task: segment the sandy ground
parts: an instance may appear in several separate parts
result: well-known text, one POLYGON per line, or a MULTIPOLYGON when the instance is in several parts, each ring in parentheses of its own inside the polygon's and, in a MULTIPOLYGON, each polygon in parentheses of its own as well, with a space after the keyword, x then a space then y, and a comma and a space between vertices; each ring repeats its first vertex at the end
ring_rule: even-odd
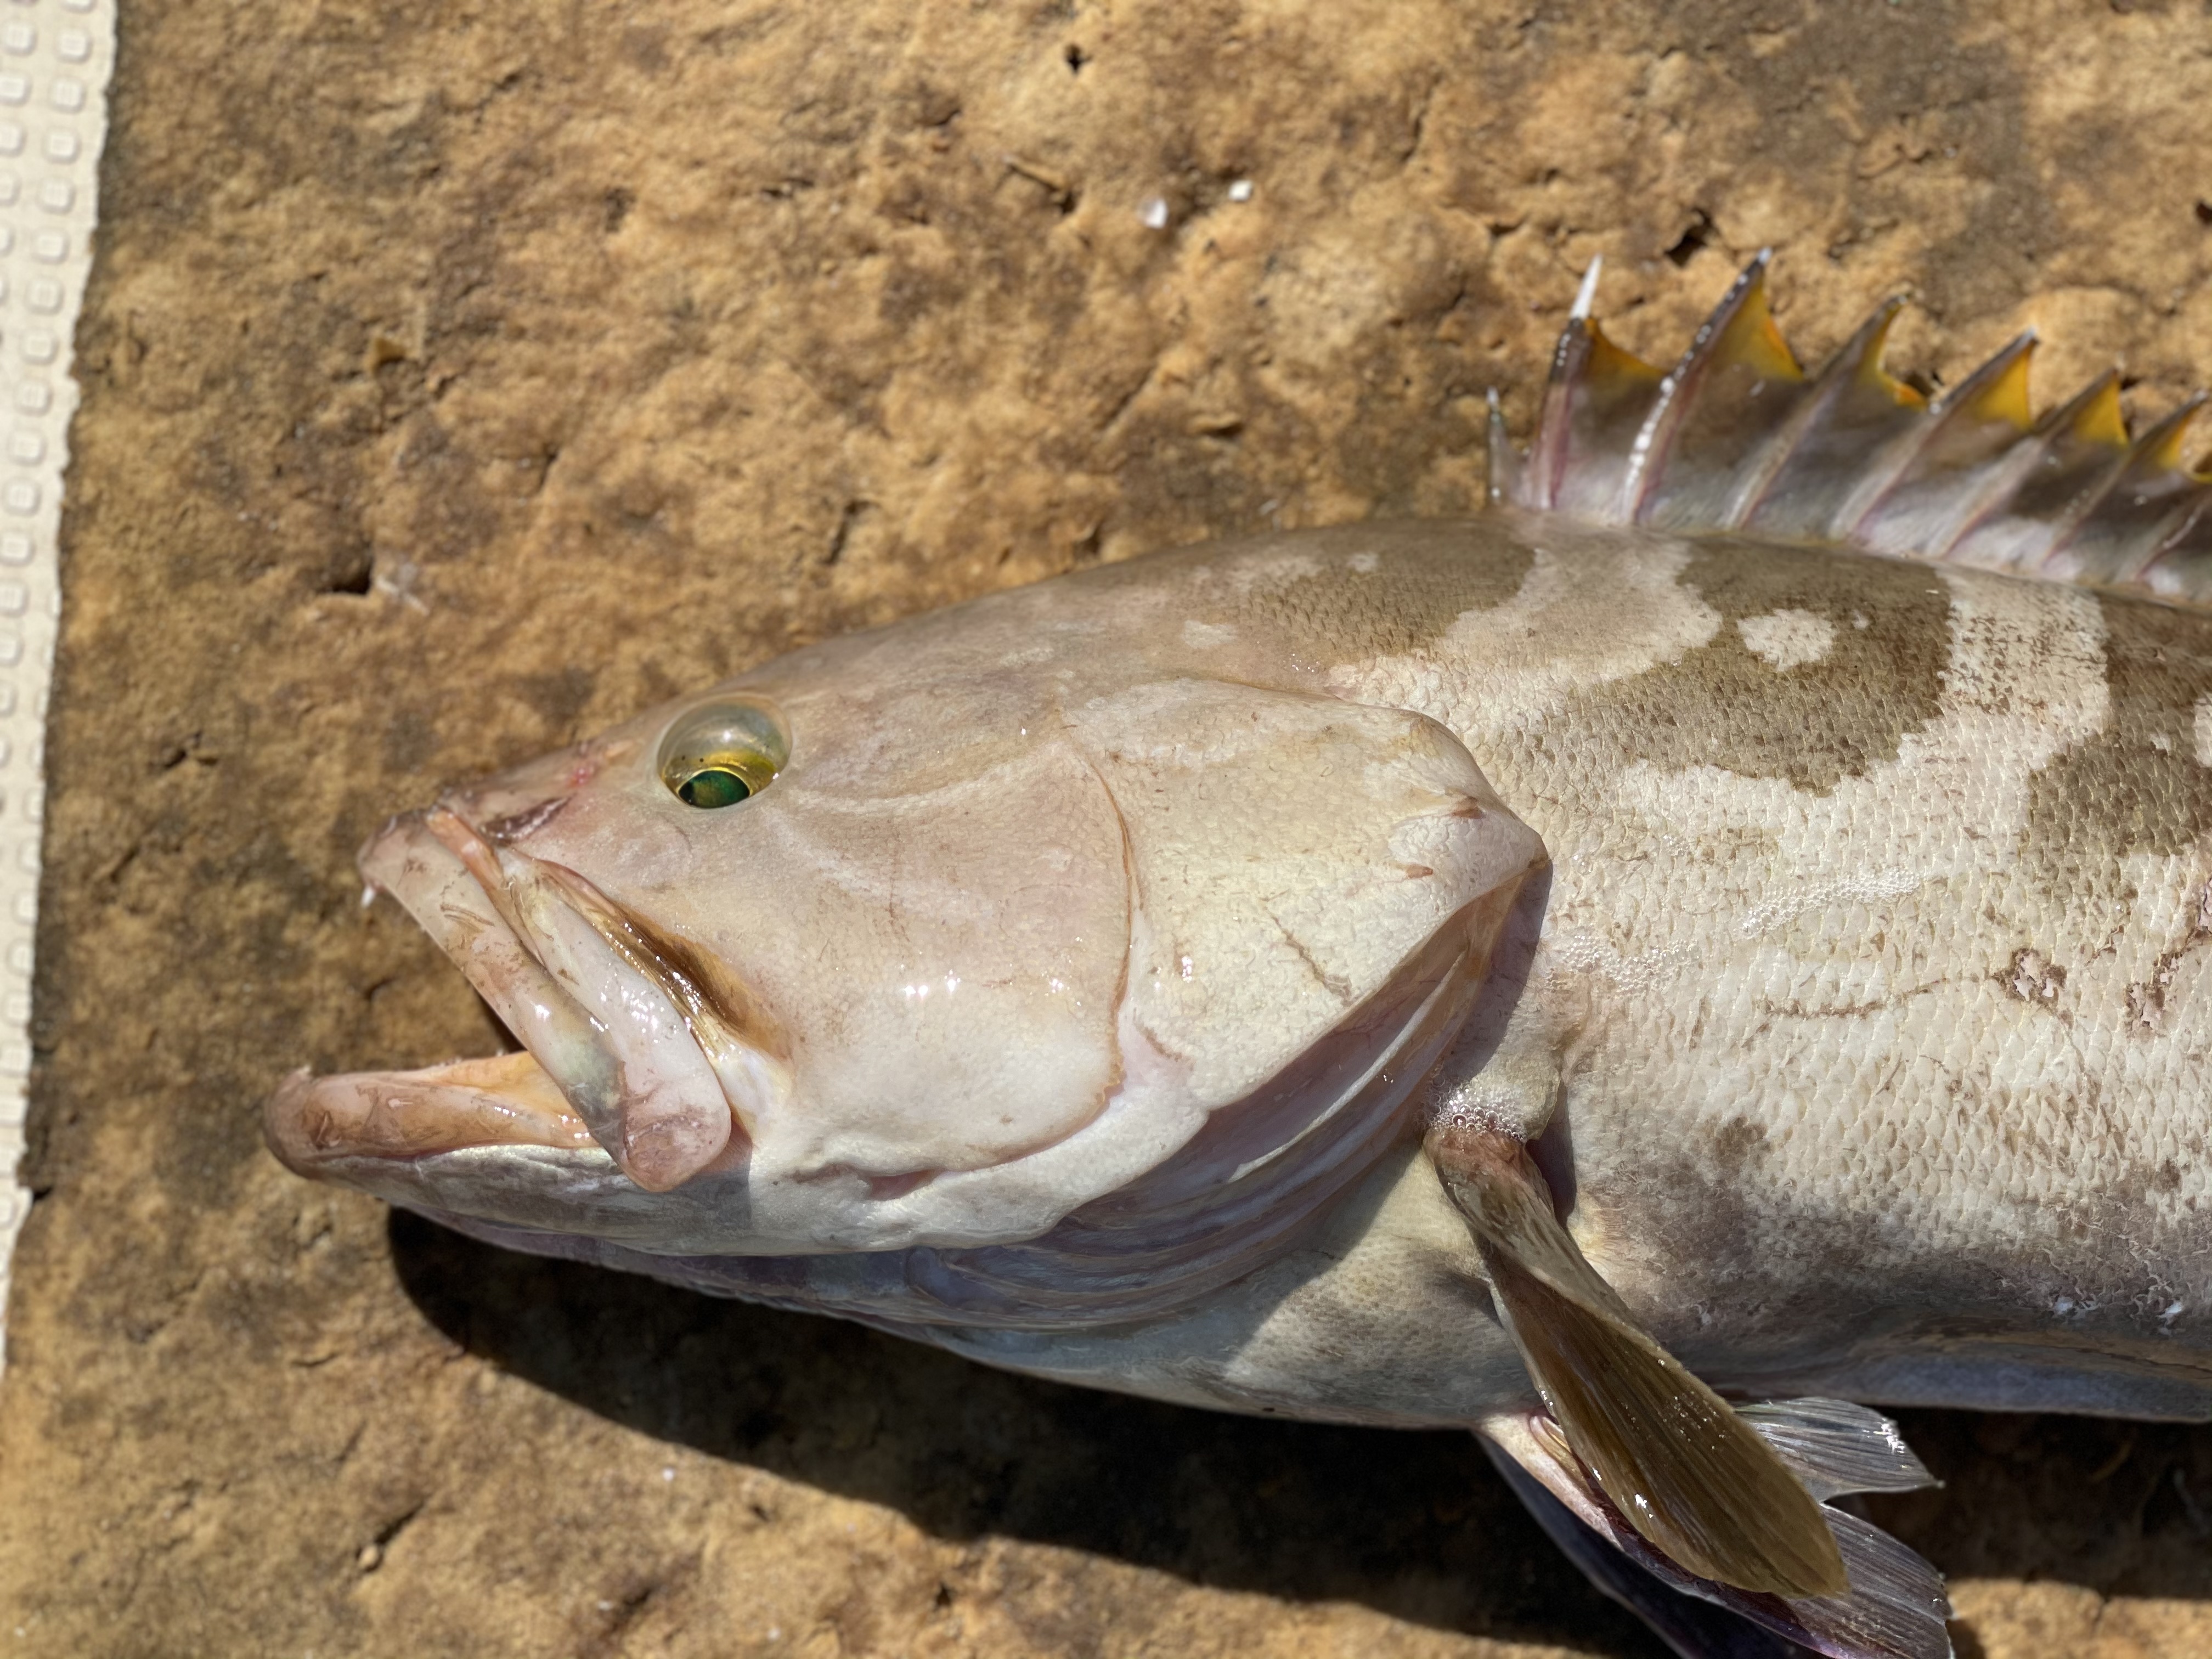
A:
MULTIPOLYGON (((465 987, 393 913, 359 911, 351 851, 386 813, 798 641, 1077 566, 1224 531, 1470 506, 1485 386, 1521 428, 1583 264, 1607 256, 1602 309, 1632 345, 1671 352, 1752 251, 1773 246, 1784 320, 1816 357, 1888 291, 1916 294, 1899 362, 1942 383, 2027 324, 2044 329, 2046 402, 2117 355, 2154 415, 2212 371, 2212 37, 2197 5, 1211 3, 526 3, 522 0, 126 4, 64 550, 68 604, 53 721, 30 1182, 0 1408, 0 1648, 26 1655, 1653 1656, 1656 1646, 1554 1557, 1466 1440, 1233 1421, 1018 1381, 852 1329, 495 1253, 283 1173, 259 1147, 257 1103, 286 1068, 411 1064, 491 1048, 495 1034, 465 987)), ((1924 1413, 1908 1427, 1948 1486, 1879 1514, 1954 1577, 1961 1653, 2000 1659, 2212 1652, 2212 1431, 1924 1413)))

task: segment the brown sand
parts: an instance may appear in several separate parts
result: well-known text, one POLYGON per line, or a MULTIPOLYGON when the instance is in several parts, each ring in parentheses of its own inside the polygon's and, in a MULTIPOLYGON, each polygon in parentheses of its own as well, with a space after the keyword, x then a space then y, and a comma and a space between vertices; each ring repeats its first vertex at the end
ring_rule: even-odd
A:
MULTIPOLYGON (((1477 497, 1479 397, 1495 382, 1522 428, 1578 271, 1605 252, 1604 311, 1631 344, 1671 351, 1752 250, 1775 246, 1784 315, 1815 356, 1889 290, 1917 291, 1899 361, 1950 379, 2025 324, 2046 333, 2045 400, 2119 354, 2153 413, 2212 372, 2212 41, 2199 5, 1691 4, 1074 3, 127 0, 69 499, 29 1178, 41 1195, 21 1243, 0 1410, 0 1652, 29 1655, 1647 1655, 1657 1646, 1549 1551, 1467 1440, 1236 1421, 1015 1380, 854 1329, 497 1254, 283 1173, 259 1148, 257 1104, 284 1069, 421 1063, 494 1042, 469 991, 395 915, 359 912, 350 853, 385 813, 799 641, 1100 559, 1249 526, 1465 508, 1477 497)), ((1963 1653, 2024 1659, 2212 1653, 2212 1431, 1922 1413, 1908 1426, 1948 1486, 1880 1513, 1954 1577, 1963 1653)))

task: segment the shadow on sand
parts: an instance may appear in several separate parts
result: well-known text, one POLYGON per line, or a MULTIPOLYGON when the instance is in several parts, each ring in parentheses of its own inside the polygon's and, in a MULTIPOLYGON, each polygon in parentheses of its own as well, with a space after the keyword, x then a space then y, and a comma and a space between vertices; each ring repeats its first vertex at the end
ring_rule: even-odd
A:
MULTIPOLYGON (((395 1211, 389 1237, 401 1283, 430 1322, 470 1351, 598 1414, 649 1435, 809 1486, 896 1508, 931 1534, 957 1541, 990 1534, 1109 1556, 1204 1584, 1300 1601, 1348 1600, 1432 1627, 1639 1659, 1665 1651, 1626 1614, 1596 1596, 1534 1528, 1468 1436, 1340 1428, 1207 1413, 1018 1377, 830 1319, 718 1301, 633 1276, 506 1252, 395 1211)), ((1906 1431, 1945 1487, 1869 1505, 1869 1514, 1955 1577, 2055 1578, 2112 1593, 2212 1600, 2212 1428, 1918 1411, 1903 1414, 1906 1431)))

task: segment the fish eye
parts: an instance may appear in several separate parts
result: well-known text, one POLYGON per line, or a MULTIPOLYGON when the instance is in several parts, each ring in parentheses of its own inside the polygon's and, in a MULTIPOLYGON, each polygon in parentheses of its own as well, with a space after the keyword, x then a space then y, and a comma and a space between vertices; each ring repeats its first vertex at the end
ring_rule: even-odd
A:
POLYGON ((659 771, 665 786, 687 805, 705 810, 734 805, 766 788, 788 761, 790 744, 784 722, 774 708, 761 699, 726 696, 679 715, 663 738, 659 754, 659 771))

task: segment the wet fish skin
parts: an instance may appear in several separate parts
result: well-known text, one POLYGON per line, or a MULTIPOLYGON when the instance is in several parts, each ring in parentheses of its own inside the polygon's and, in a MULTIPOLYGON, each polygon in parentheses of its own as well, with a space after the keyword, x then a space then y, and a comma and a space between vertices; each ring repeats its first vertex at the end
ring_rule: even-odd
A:
MULTIPOLYGON (((1483 993, 1419 1101, 1391 1105, 1382 1126, 1470 1109, 1532 1139, 1583 1255, 1650 1334, 1724 1395, 2203 1418, 2212 1396, 2203 1318, 2206 999, 2194 988, 2212 854, 2192 831, 2195 708, 2212 693, 2212 658, 2195 616, 2017 578, 1827 551, 1589 527, 1504 512, 1456 524, 1356 526, 1188 551, 999 599, 1028 634, 1048 613, 1124 604, 1130 591, 1336 696, 1418 711, 1456 732, 1550 854, 1492 941, 1483 993), (2055 784, 2069 772, 2098 780, 2091 803, 2130 803, 2119 821, 2091 822, 2055 784)), ((712 1182, 643 1195, 597 1152, 518 1148, 319 1166, 486 1237, 787 1304, 846 1313, 1000 1365, 1196 1404, 1380 1425, 1480 1425, 1541 1409, 1519 1354, 1491 1312, 1477 1245, 1415 1145, 1380 1132, 1351 1149, 1373 1158, 1297 1228, 1222 1258, 1143 1261, 1142 1288, 1094 1273, 1098 1199, 1028 1242, 726 1255, 682 1237, 685 1213, 717 1202, 712 1182), (566 1234, 542 1231, 580 1183, 629 1218, 566 1234), (533 1171, 557 1174, 527 1206, 503 1216, 533 1171)))
MULTIPOLYGON (((604 903, 720 966, 722 1025, 796 1081, 743 1125, 745 1157, 648 1200, 583 1153, 548 1159, 480 1144, 434 1160, 373 1161, 347 1173, 404 1197, 422 1179, 459 1195, 428 1207, 612 1237, 664 1254, 760 1255, 1022 1243, 1091 1200, 1132 1204, 1133 1183, 1188 1141, 1200 1121, 1266 1085, 1287 1095, 1194 1145, 1207 1189, 1255 1159, 1272 1180, 1307 1087, 1345 1091, 1417 1018, 1433 1055, 1480 977, 1481 943, 1542 851, 1446 729, 1423 715, 1334 697, 1288 631, 1184 615, 1182 588, 1105 571, 1092 583, 1044 585, 884 631, 817 646, 515 775, 451 793, 434 812, 398 819, 371 844, 365 867, 424 919, 560 1079, 593 1043, 538 1012, 565 994, 514 938, 535 927, 508 887, 518 860, 591 886, 604 903), (651 772, 652 738, 685 708, 733 696, 772 698, 799 737, 790 768, 760 799, 720 817, 681 805, 651 772), (1066 1118, 1015 1127, 975 1109, 975 1080, 1025 1073, 1042 1103, 1064 1099, 1066 1118), (562 1216, 563 1170, 592 1187, 591 1208, 562 1216), (1118 1070, 1106 1115, 1097 1110, 1102 1075, 1118 1070)), ((1297 574, 1236 560, 1186 568, 1224 617, 1274 602, 1248 586, 1297 574)), ((280 1152, 327 1174, 346 1149, 307 1145, 292 1132, 307 1102, 352 1086, 327 1079, 289 1092, 270 1121, 280 1152)), ((1425 1061, 1340 1125, 1369 1135, 1403 1106, 1425 1061)))
POLYGON ((1005 1366, 1195 1404, 1372 1424, 1472 1425, 1504 1449, 1598 1580, 1682 1641, 1760 1652, 1778 1637, 1844 1656, 1947 1652, 1938 1581, 1891 1540, 1796 1498, 1807 1549, 1768 1551, 1777 1468, 1820 1498, 1854 1481, 1791 1462, 1807 1443, 1861 1441, 1834 1468, 1881 1466, 1894 1431, 1820 1399, 2212 1418, 2212 631, 2198 548, 2212 488, 2174 460, 2174 422, 2130 441, 2106 385, 2033 423, 2017 347, 1930 410, 1878 370, 1886 313, 1809 380, 1772 333, 1756 264, 1671 376, 1612 349, 1577 303, 1530 456, 1493 447, 1496 508, 1474 520, 1286 533, 1154 556, 811 649, 389 826, 364 862, 467 969, 540 1061, 286 1083, 267 1115, 278 1155, 499 1242, 867 1321, 1005 1366), (1780 1414, 1731 1426, 1741 1486, 1664 1408, 1605 1455, 1527 1322, 1584 1322, 1600 1406, 1632 1350, 1780 1414), (653 757, 715 699, 753 699, 790 723, 789 770, 726 816, 674 804, 653 757), (1433 1158, 1484 1145, 1547 1188, 1564 1227, 1517 1246, 1433 1158), (1653 1612, 1686 1593, 1768 1634, 1653 1612), (1547 1304, 1528 1269, 1597 1311, 1547 1304))
MULTIPOLYGON (((1253 544, 1233 556, 1272 562, 1316 615, 1354 611, 1329 590, 1397 572, 1419 592, 1445 568, 1486 560, 1519 582, 1506 599, 1435 614, 1433 635, 1333 669, 1349 695, 1401 699, 1453 721, 1550 850, 1538 942, 1514 990, 1512 1046, 1481 1022, 1428 1085, 1441 1111, 1523 1049, 1556 1065, 1557 1109, 1530 1126, 1571 1180, 1570 1224, 1586 1255, 1668 1347, 1727 1392, 2199 1419, 2212 1413, 2205 1131, 2212 1118, 2212 1000, 2197 983, 2212 963, 2212 849, 2198 830, 2206 762, 2182 738, 2212 692, 2212 627, 2198 617, 2073 588, 1822 551, 1586 530, 1503 516, 1464 526, 1366 526, 1253 544), (1750 647, 1742 623, 1788 613, 1791 626, 1832 630, 1826 656, 1778 669, 1750 647), (2069 800, 2067 775, 2098 780, 2086 800, 2069 800)), ((1176 1397, 1396 1423, 1463 1422, 1503 1395, 1466 1233, 1417 1156, 1397 1153, 1302 1255, 1156 1335, 942 1332, 963 1350, 1092 1380, 1112 1370, 1176 1397)))

